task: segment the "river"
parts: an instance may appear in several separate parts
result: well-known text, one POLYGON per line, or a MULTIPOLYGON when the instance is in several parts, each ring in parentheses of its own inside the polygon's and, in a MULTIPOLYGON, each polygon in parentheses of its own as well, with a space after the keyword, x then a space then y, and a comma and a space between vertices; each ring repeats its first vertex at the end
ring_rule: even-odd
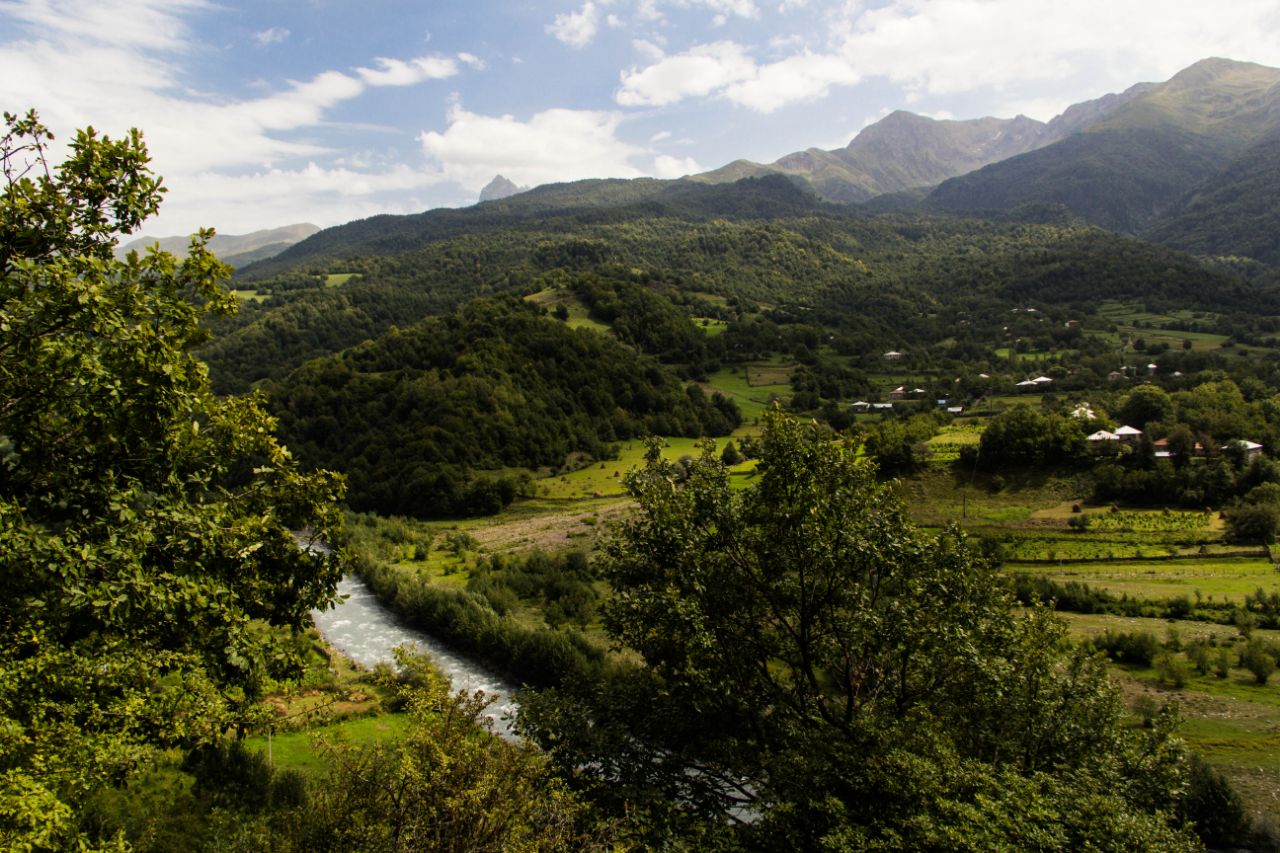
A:
POLYGON ((439 670, 449 678, 455 691, 480 692, 499 698, 488 709, 488 716, 495 733, 509 741, 519 740, 512 728, 518 708, 512 686, 471 660, 458 655, 431 636, 401 624, 394 614, 381 604, 365 583, 353 574, 339 582, 338 591, 342 598, 333 610, 313 611, 313 618, 318 629, 333 646, 359 664, 370 668, 379 663, 394 664, 393 650, 400 645, 414 644, 430 655, 439 670))

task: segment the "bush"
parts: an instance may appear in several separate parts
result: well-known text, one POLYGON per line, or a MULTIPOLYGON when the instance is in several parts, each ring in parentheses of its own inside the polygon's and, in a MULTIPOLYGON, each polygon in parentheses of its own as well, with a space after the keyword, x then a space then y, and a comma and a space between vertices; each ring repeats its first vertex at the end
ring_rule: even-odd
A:
POLYGON ((1273 650, 1260 640, 1251 640, 1240 654, 1240 665, 1251 673, 1259 685, 1265 685, 1276 668, 1276 660, 1273 650))
POLYGON ((1184 820, 1193 823, 1195 832, 1208 847, 1215 848, 1237 847, 1248 843, 1251 827, 1239 795, 1223 775, 1211 767, 1197 754, 1191 756, 1188 790, 1182 807, 1184 820))
POLYGON ((1158 676, 1162 682, 1166 682, 1177 689, 1182 689, 1189 679, 1190 669, 1185 659, 1170 650, 1162 650, 1155 656, 1154 665, 1158 676))
POLYGON ((1108 630, 1093 640, 1093 644, 1096 649, 1103 651, 1112 659, 1118 662, 1138 666, 1151 666, 1160 652, 1160 645, 1156 637, 1149 632, 1116 632, 1108 630))

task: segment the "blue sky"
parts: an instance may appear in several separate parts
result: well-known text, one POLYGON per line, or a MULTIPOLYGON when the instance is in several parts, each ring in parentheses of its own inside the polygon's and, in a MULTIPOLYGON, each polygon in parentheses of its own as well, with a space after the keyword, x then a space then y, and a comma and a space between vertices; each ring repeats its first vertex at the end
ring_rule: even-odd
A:
POLYGON ((401 213, 474 203, 480 188, 498 172, 523 185, 592 177, 678 176, 744 158, 765 162, 802 148, 843 146, 865 125, 898 108, 946 119, 1025 114, 1045 121, 1070 104, 1148 80, 1163 80, 1201 57, 1222 56, 1280 66, 1280 4, 1273 0, 848 0, 552 0, 548 2, 362 0, 0 0, 0 102, 9 112, 34 107, 61 137, 87 124, 111 135, 141 127, 170 192, 159 216, 144 228, 151 236, 183 233, 205 224, 231 234, 307 220, 324 227, 381 212, 401 213))

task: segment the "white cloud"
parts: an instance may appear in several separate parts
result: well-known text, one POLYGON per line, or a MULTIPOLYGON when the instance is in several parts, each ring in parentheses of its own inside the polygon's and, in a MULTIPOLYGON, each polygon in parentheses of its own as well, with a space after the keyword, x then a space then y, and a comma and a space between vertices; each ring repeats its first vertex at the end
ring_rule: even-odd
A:
POLYGON ((467 59, 432 56, 403 60, 379 58, 368 68, 322 71, 308 79, 270 86, 259 98, 231 99, 192 92, 182 62, 210 51, 194 36, 193 15, 220 11, 209 3, 185 0, 0 0, 0 21, 12 28, 0 35, 0 101, 16 109, 35 106, 63 144, 78 127, 88 124, 116 137, 132 126, 144 129, 154 169, 170 188, 157 224, 149 222, 147 230, 188 231, 205 223, 236 231, 303 219, 337 221, 377 209, 387 209, 398 202, 387 193, 430 184, 439 179, 402 166, 381 166, 365 172, 326 165, 335 155, 307 132, 330 123, 330 111, 377 86, 406 86, 459 73, 459 61, 474 67, 467 59), (316 162, 304 168, 294 165, 309 158, 316 162))
POLYGON ((457 62, 451 58, 436 56, 429 56, 405 61, 380 57, 374 60, 378 70, 363 68, 355 69, 359 77, 368 86, 402 86, 413 85, 428 80, 449 78, 459 73, 457 62))
POLYGON ((759 11, 753 0, 689 0, 694 5, 702 5, 722 16, 732 15, 745 18, 755 18, 759 17, 759 11))
POLYGON ((826 96, 833 85, 852 85, 861 79, 859 73, 848 63, 838 58, 827 55, 799 54, 759 68, 755 76, 732 84, 725 89, 725 95, 733 102, 759 112, 768 113, 792 103, 815 100, 826 96))
POLYGON ((754 76, 756 72, 755 62, 747 56, 743 47, 733 42, 724 41, 697 46, 683 53, 666 57, 643 69, 633 69, 622 74, 622 84, 615 96, 617 102, 624 106, 661 106, 677 102, 686 98, 706 96, 754 76))
POLYGON ((448 128, 443 132, 424 132, 419 137, 424 153, 437 164, 438 173, 444 178, 476 192, 499 173, 518 184, 530 185, 600 177, 638 177, 645 173, 629 162, 644 151, 619 139, 616 132, 622 116, 615 112, 552 109, 534 114, 526 123, 510 115, 495 117, 472 114, 457 104, 450 110, 448 128))
POLYGON ((646 39, 634 39, 632 42, 633 49, 645 59, 650 62, 656 62, 663 58, 664 54, 664 50, 658 45, 646 39))
POLYGON ((240 233, 305 220, 324 227, 381 213, 407 213, 420 211, 424 205, 404 197, 405 191, 424 190, 438 184, 441 178, 401 164, 385 167, 382 171, 322 166, 314 162, 293 169, 271 168, 234 176, 212 171, 178 175, 175 180, 165 180, 171 189, 163 206, 162 225, 147 223, 147 233, 183 233, 202 223, 234 223, 233 227, 221 228, 228 233, 240 233))
POLYGON ((693 158, 685 158, 681 159, 668 155, 657 155, 654 160, 653 173, 655 177, 666 179, 673 179, 704 171, 693 158))
POLYGON ((475 70, 483 70, 486 66, 485 62, 480 58, 470 53, 465 52, 457 53, 457 59, 469 67, 475 70))
POLYGON ((650 141, 652 143, 660 142, 671 138, 673 134, 669 131, 659 131, 651 136, 650 141))
POLYGON ((1078 0, 1072 4, 1049 0, 903 0, 847 19, 839 54, 862 74, 880 74, 907 88, 936 96, 981 91, 1027 90, 1090 76, 1103 86, 1117 90, 1139 79, 1163 79, 1203 57, 1217 55, 1276 64, 1280 61, 1280 7, 1272 0, 1235 0, 1228 4, 1209 4, 1187 0, 1078 0))
MULTIPOLYGON (((983 95, 997 104, 1026 105, 1028 113, 1042 119, 1074 101, 1122 89, 1140 79, 1160 80, 1210 54, 1280 66, 1280 6, 1273 0, 1236 0, 1230 4, 1206 4, 1197 0, 1076 0, 895 0, 869 10, 861 0, 852 0, 833 10, 825 8, 820 15, 827 36, 821 48, 775 37, 770 48, 785 53, 774 62, 759 63, 744 46, 722 42, 698 44, 677 54, 658 57, 641 53, 651 64, 625 72, 615 99, 623 106, 661 106, 696 97, 722 97, 760 113, 825 97, 836 87, 849 86, 876 76, 900 86, 908 103, 957 95, 983 95)), ((725 14, 754 15, 754 4, 743 0, 683 0, 725 14)), ((802 0, 782 0, 778 12, 792 12, 809 5, 802 0)), ((641 7, 658 11, 657 0, 641 0, 641 7)))
POLYGON ((290 35, 290 30, 280 27, 272 27, 265 30, 254 33, 252 37, 257 44, 263 47, 278 43, 282 43, 288 39, 290 35))
POLYGON ((546 31, 560 41, 575 48, 583 48, 593 40, 598 28, 599 17, 595 4, 588 0, 579 11, 557 15, 553 23, 546 26, 546 31))

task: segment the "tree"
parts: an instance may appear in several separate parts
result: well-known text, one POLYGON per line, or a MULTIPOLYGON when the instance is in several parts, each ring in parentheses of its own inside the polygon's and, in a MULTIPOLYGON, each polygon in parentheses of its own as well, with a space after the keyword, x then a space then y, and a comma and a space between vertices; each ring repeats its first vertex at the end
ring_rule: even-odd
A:
POLYGON ((309 611, 331 601, 341 572, 340 556, 327 548, 300 548, 292 531, 307 531, 313 542, 341 542, 340 480, 325 472, 303 475, 272 435, 272 423, 255 398, 218 400, 190 348, 204 338, 200 318, 233 310, 234 299, 222 285, 230 271, 205 248, 212 231, 199 233, 184 261, 162 252, 113 260, 116 236, 130 233, 158 207, 162 191, 137 130, 117 141, 85 129, 70 143, 68 159, 54 169, 44 157, 50 135, 34 114, 5 116, 7 130, 0 143, 5 182, 0 200, 0 842, 0 846, 42 849, 76 845, 75 806, 83 794, 109 779, 120 779, 156 745, 189 745, 217 737, 228 725, 243 724, 267 678, 294 672, 297 660, 290 634, 309 623, 309 611))
POLYGON ((1271 648, 1261 640, 1252 639, 1240 653, 1240 665, 1253 675, 1257 684, 1265 685, 1271 675, 1277 667, 1276 658, 1271 648))
POLYGON ((1181 750, 1169 737, 1169 719, 1144 734, 1126 730, 1122 705, 1099 657, 1064 646, 1064 627, 1042 608, 1019 614, 988 564, 969 548, 958 528, 929 536, 908 525, 900 499, 850 443, 832 441, 815 426, 775 412, 765 418, 759 479, 745 489, 730 489, 726 470, 709 452, 691 463, 683 481, 653 447, 645 467, 627 481, 639 508, 605 547, 603 568, 616 593, 605 609, 606 630, 641 663, 605 685, 582 685, 527 698, 523 723, 600 803, 632 817, 654 847, 680 834, 690 846, 742 843, 762 849, 1194 848, 1194 841, 1168 824, 1186 768, 1181 750))
POLYGON ((1150 422, 1168 422, 1173 414, 1173 402, 1168 393, 1158 386, 1150 385, 1141 385, 1133 389, 1122 401, 1117 414, 1123 423, 1142 429, 1150 422))
MULTIPOLYGON (((583 804, 549 773, 545 759, 530 744, 512 745, 497 738, 477 736, 481 720, 493 697, 451 695, 446 680, 434 672, 426 658, 398 653, 408 723, 405 735, 389 744, 358 746, 336 743, 324 744, 330 769, 327 779, 311 789, 308 804, 283 817, 272 839, 273 849, 339 853, 355 850, 371 853, 429 850, 441 853, 485 853, 613 850, 607 826, 590 826, 583 804)), ((236 849, 261 850, 262 832, 251 833, 236 849)))
POLYGON ((1078 420, 1053 413, 1046 413, 1026 405, 1015 405, 993 418, 984 430, 980 441, 978 457, 984 467, 995 468, 1003 466, 1031 466, 1060 463, 1084 453, 1085 437, 1078 420))

